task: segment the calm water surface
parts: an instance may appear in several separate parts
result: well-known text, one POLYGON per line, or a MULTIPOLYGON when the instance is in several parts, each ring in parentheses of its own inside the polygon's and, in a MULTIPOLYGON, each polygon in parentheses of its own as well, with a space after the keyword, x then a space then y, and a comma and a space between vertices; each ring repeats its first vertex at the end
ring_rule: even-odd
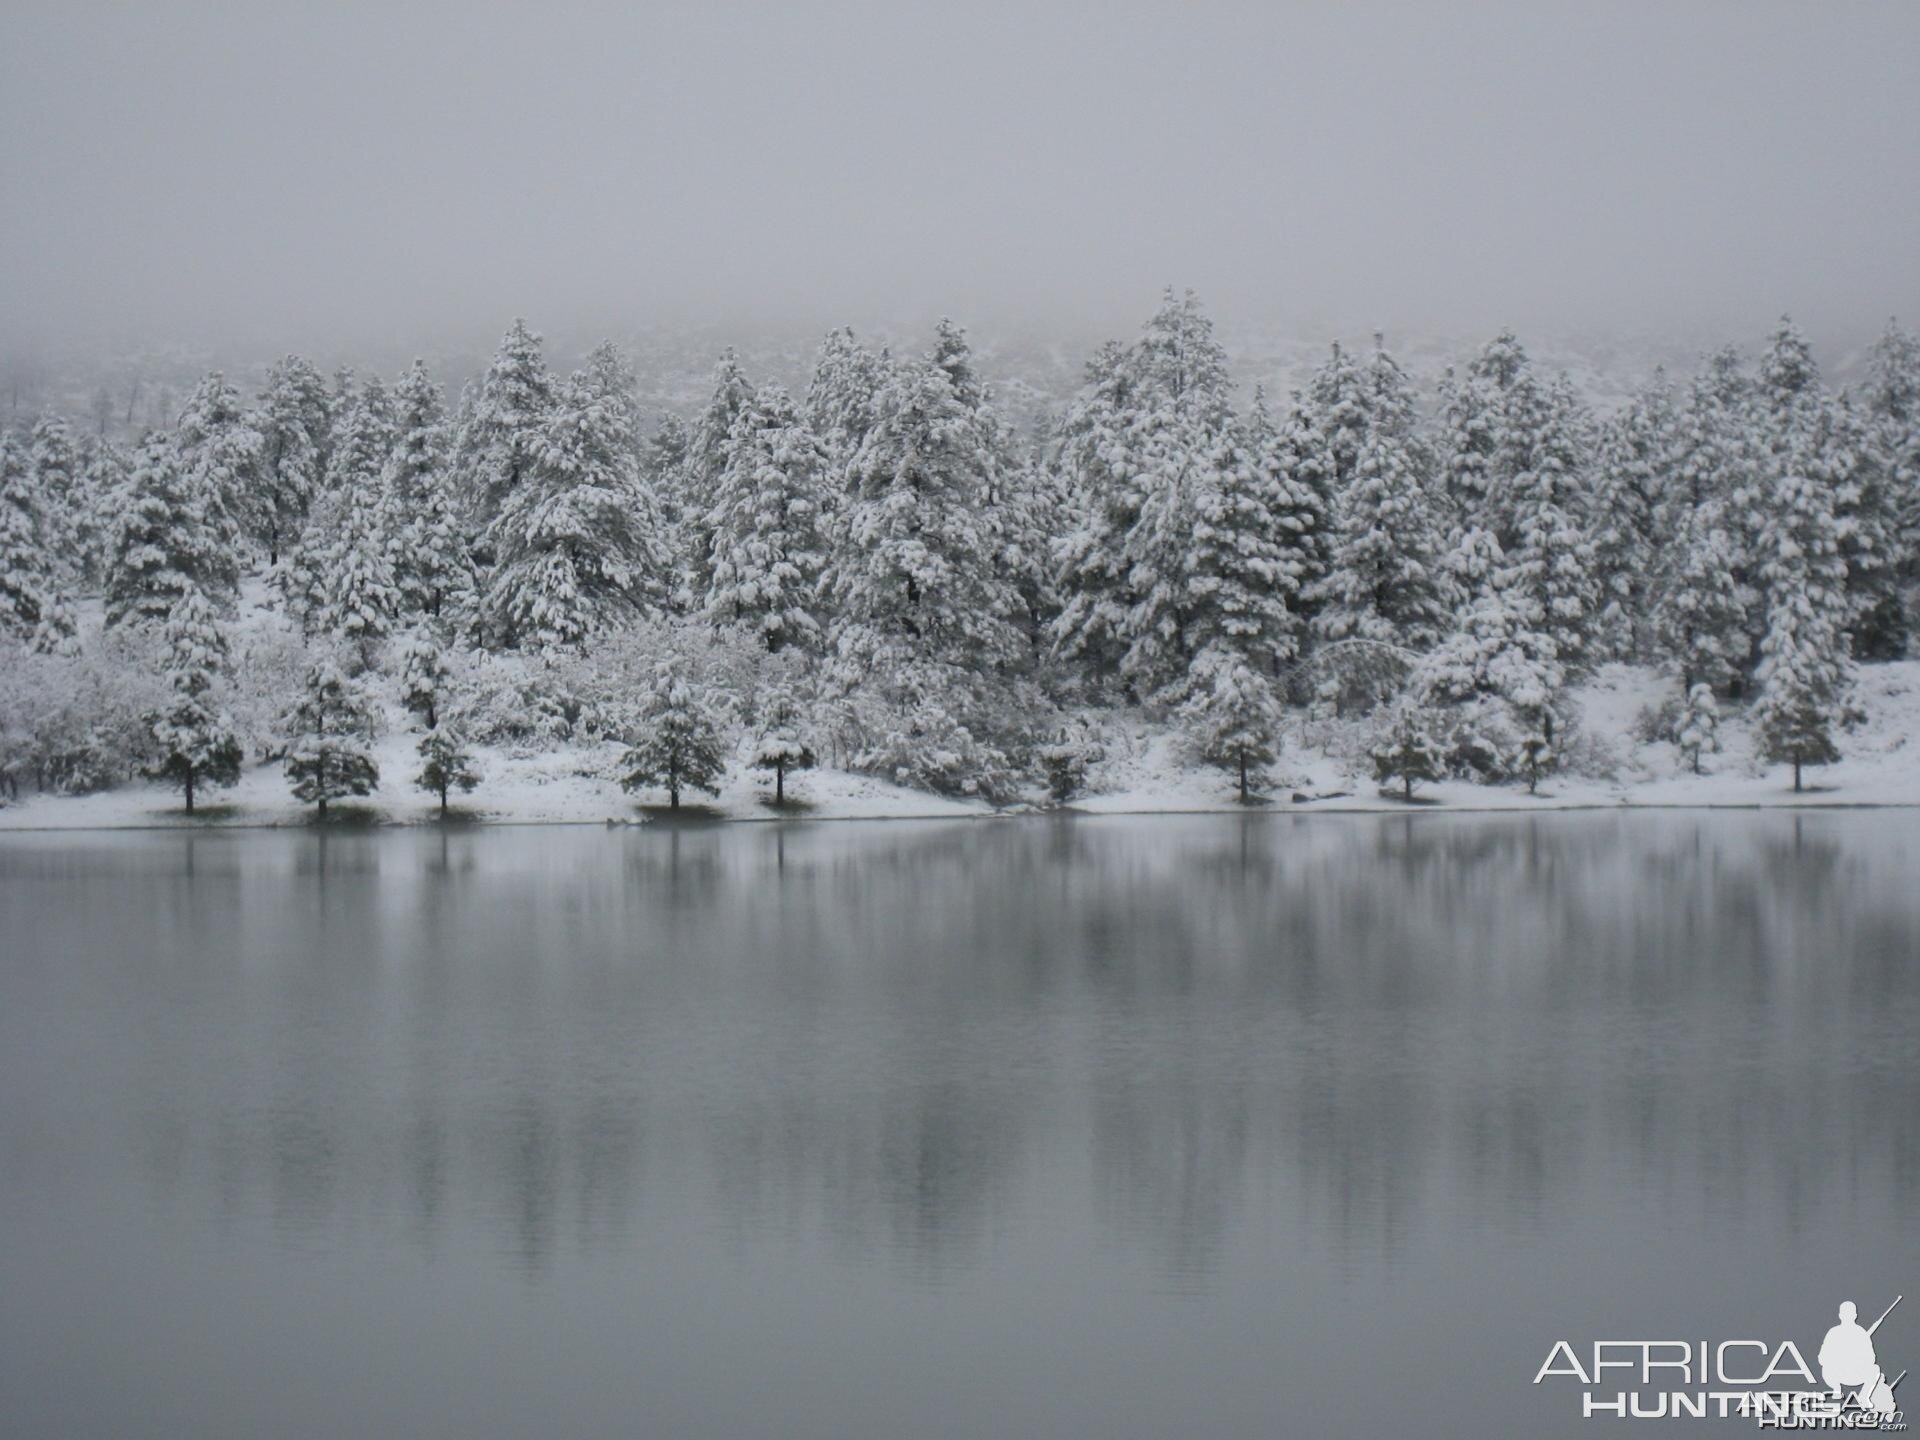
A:
POLYGON ((1841 1298, 1869 1313, 1912 1291, 1878 1338, 1883 1360, 1920 1363, 1920 818, 1888 813, 1185 818, 708 828, 13 836, 0 839, 0 1432, 52 1436, 332 1436, 1099 1437, 1579 1433, 1577 1389, 1530 1385, 1552 1339, 1786 1337, 1812 1352, 1841 1298))

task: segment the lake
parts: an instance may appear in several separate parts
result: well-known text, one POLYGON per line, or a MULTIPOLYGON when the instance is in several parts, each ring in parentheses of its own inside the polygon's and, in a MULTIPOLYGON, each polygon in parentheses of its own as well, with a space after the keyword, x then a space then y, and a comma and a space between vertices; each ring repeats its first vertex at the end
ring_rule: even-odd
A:
POLYGON ((1920 1361, 1920 829, 1912 811, 1181 817, 680 827, 4 835, 0 856, 0 1431, 55 1436, 1162 1437, 1582 1433, 1577 1381, 1532 1382, 1554 1340, 1792 1338, 1810 1359, 1843 1298, 1870 1315, 1912 1290, 1876 1338, 1893 1370, 1920 1361))

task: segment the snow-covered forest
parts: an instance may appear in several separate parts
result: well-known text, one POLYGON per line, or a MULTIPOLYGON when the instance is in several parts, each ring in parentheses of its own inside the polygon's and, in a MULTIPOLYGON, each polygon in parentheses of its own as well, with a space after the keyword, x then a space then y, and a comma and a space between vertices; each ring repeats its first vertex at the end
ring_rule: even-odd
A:
POLYGON ((1920 596, 1920 342, 1890 324, 1862 384, 1836 393, 1786 320, 1756 360, 1723 350, 1690 375, 1651 374, 1629 403, 1603 416, 1505 332, 1424 386, 1379 342, 1335 349, 1297 394, 1243 393, 1196 297, 1170 291, 1134 340, 1100 348, 1064 417, 1031 435, 1004 416, 959 327, 943 322, 918 353, 893 353, 829 332, 804 393, 790 394, 722 354, 697 414, 642 414, 628 357, 606 344, 571 376, 550 371, 539 336, 516 321, 484 374, 451 399, 421 362, 392 379, 285 358, 253 396, 210 373, 168 426, 127 445, 82 418, 47 414, 0 441, 0 801, 166 781, 189 809, 262 766, 279 767, 289 797, 311 807, 403 790, 447 803, 486 784, 498 756, 558 755, 651 803, 677 804, 751 772, 777 804, 813 766, 996 804, 1072 802, 1102 788, 1103 766, 1147 729, 1240 800, 1259 799, 1309 743, 1394 795, 1446 778, 1535 790, 1551 775, 1602 773, 1613 760, 1584 730, 1579 687, 1608 665, 1659 678, 1634 726, 1689 773, 1713 772, 1732 724, 1793 783, 1848 751, 1861 669, 1905 658, 1920 596))

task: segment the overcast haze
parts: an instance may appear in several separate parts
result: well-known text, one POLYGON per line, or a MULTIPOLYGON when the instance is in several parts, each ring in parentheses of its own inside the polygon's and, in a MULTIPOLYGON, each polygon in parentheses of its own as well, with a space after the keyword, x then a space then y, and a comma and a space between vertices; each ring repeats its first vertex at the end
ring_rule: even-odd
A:
POLYGON ((1717 328, 1744 338, 1786 308, 1826 333, 1920 315, 1920 4, 1137 5, 1049 4, 350 6, 8 3, 0 57, 0 324, 23 337, 241 337, 292 346, 497 329, 513 313, 550 325, 682 320, 813 322, 944 308, 970 317, 1132 326, 1166 282, 1196 285, 1218 313, 1314 325, 1492 329, 1502 324, 1717 328))

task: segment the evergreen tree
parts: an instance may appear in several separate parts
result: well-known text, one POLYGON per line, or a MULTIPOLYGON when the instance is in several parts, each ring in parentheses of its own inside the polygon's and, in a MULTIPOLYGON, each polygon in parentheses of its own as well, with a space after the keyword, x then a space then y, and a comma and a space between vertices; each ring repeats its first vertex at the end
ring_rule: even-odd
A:
POLYGON ((253 512, 256 525, 252 537, 267 550, 270 563, 277 563, 282 553, 296 541, 314 494, 320 485, 330 417, 324 380, 310 363, 296 355, 289 355, 272 367, 254 419, 261 438, 259 461, 260 496, 253 512))
POLYGON ((463 419, 456 452, 457 487, 482 526, 490 525, 532 476, 545 441, 555 390, 543 357, 541 339, 517 318, 508 330, 463 419))
POLYGON ((1506 548, 1514 539, 1511 515, 1512 477, 1526 467, 1522 445, 1540 408, 1528 356, 1511 331, 1504 331, 1484 347, 1458 379, 1450 370, 1442 383, 1441 454, 1444 489, 1459 531, 1476 526, 1489 532, 1506 548))
POLYGON ((432 727, 419 741, 417 750, 423 765, 415 778, 416 786, 438 795, 440 816, 444 819, 448 816, 450 790, 470 792, 478 785, 480 774, 462 736, 448 725, 432 727))
POLYGON ((1064 534, 1055 549, 1056 583, 1064 604, 1050 628, 1059 654, 1082 661, 1096 674, 1118 672, 1142 691, 1154 691, 1183 674, 1190 657, 1179 650, 1179 602, 1187 549, 1181 534, 1202 468, 1230 421, 1226 359, 1192 293, 1177 299, 1171 290, 1132 346, 1108 345, 1089 365, 1087 383, 1061 430, 1058 461, 1067 508, 1064 534))
MULTIPOLYGON (((1264 673, 1274 674, 1297 654, 1300 628, 1291 606, 1298 601, 1310 570, 1290 521, 1299 521, 1300 510, 1293 480, 1277 461, 1278 438, 1259 401, 1247 431, 1226 433, 1218 443, 1194 496, 1186 583, 1184 641, 1188 654, 1229 653, 1264 673)), ((1185 698, 1184 681, 1171 699, 1185 698)))
POLYGON ((825 509, 828 459, 825 449, 801 419, 785 393, 770 386, 757 393, 741 409, 726 449, 727 456, 706 528, 711 533, 710 579, 703 609, 712 623, 749 629, 773 653, 790 643, 817 650, 822 637, 816 597, 828 550, 825 509))
POLYGON ((448 449, 448 436, 441 393, 422 361, 416 360, 394 391, 396 440, 385 472, 382 527, 387 538, 388 559, 399 594, 401 614, 456 621, 466 618, 476 599, 476 573, 453 488, 448 449))
POLYGON ((1312 374, 1299 408, 1325 448, 1330 470, 1329 489, 1334 496, 1342 495, 1354 482, 1361 450, 1372 431, 1374 390, 1379 380, 1354 362, 1337 341, 1332 344, 1331 357, 1312 374))
POLYGON ((167 651, 165 679, 172 696, 165 708, 149 717, 149 725, 158 753, 147 774, 182 787, 186 813, 193 814, 196 791, 206 786, 232 786, 239 778, 242 757, 240 745, 227 715, 216 708, 212 693, 229 668, 228 648, 217 612, 198 587, 190 583, 168 616, 164 632, 167 651))
POLYGON ((390 563, 382 478, 391 449, 391 415, 377 380, 369 380, 333 450, 330 484, 338 529, 325 557, 319 608, 313 618, 317 629, 357 646, 363 664, 371 660, 371 649, 393 632, 402 609, 402 597, 390 563))
POLYGON ((1583 510, 1587 483, 1582 467, 1581 419, 1569 384, 1563 379, 1537 395, 1541 407, 1538 416, 1514 415, 1513 429, 1527 428, 1509 442, 1520 459, 1504 480, 1509 538, 1503 540, 1504 565, 1494 578, 1513 604, 1520 606, 1525 624, 1552 637, 1558 661, 1569 670, 1581 669, 1590 660, 1599 607, 1593 546, 1587 536, 1583 510))
POLYGON ((889 376, 892 364, 884 351, 871 351, 858 343, 850 327, 829 331, 822 344, 803 405, 803 417, 825 448, 834 471, 843 470, 865 440, 875 417, 877 399, 889 376))
POLYGON ((1390 721, 1370 754, 1378 781, 1386 783, 1398 780, 1402 787, 1402 799, 1411 804, 1415 784, 1439 780, 1444 774, 1443 758, 1417 706, 1403 704, 1395 708, 1390 721))
POLYGON ((678 665, 668 663, 657 667, 653 685, 639 718, 640 732, 621 760, 623 788, 629 791, 653 785, 668 790, 671 809, 678 809, 682 790, 693 789, 716 795, 725 767, 725 753, 717 722, 718 705, 711 693, 695 688, 678 665))
POLYGON ((549 652, 575 650, 622 619, 646 612, 666 566, 650 507, 642 493, 627 409, 577 376, 557 396, 529 470, 487 531, 486 548, 497 557, 497 567, 482 600, 488 629, 502 643, 549 652))
POLYGON ((130 507, 131 461, 124 451, 107 438, 90 437, 82 443, 82 467, 79 503, 83 511, 77 538, 82 578, 91 585, 104 585, 110 564, 115 529, 130 507))
POLYGON ((80 456, 67 421, 49 413, 35 422, 28 439, 27 460, 31 486, 41 510, 46 541, 51 550, 50 564, 68 586, 83 577, 85 552, 89 544, 92 517, 84 497, 80 456))
POLYGON ((443 713, 452 675, 441 645, 432 634, 424 630, 415 630, 402 645, 399 658, 402 705, 430 730, 438 726, 443 713))
POLYGON ((1598 444, 1593 531, 1595 574, 1601 608, 1597 619, 1599 636, 1607 652, 1626 659, 1644 658, 1651 646, 1645 627, 1652 611, 1651 590, 1658 549, 1656 519, 1671 483, 1670 471, 1677 448, 1675 400, 1664 370, 1657 370, 1652 383, 1632 398, 1627 408, 1602 427, 1598 444))
POLYGON ((788 771, 811 768, 815 762, 815 756, 806 734, 800 705, 790 689, 783 687, 772 692, 763 708, 749 762, 754 768, 771 771, 775 778, 774 805, 785 805, 784 786, 788 771))
POLYGON ((1383 427, 1368 434, 1357 456, 1352 483, 1341 493, 1335 518, 1333 547, 1324 578, 1312 593, 1320 606, 1315 629, 1326 640, 1366 639, 1416 651, 1430 649, 1451 627, 1454 596, 1441 549, 1443 527, 1417 465, 1416 452, 1404 436, 1383 427))
POLYGON ((317 806, 319 820, 325 821, 329 801, 368 795, 378 787, 379 773, 369 747, 373 722, 371 707, 361 687, 347 678, 333 660, 322 657, 309 667, 303 679, 301 696, 287 713, 284 722, 288 743, 284 768, 296 800, 317 806))
POLYGON ((692 426, 675 502, 683 524, 682 542, 690 559, 689 603, 697 607, 710 589, 713 552, 712 524, 718 491, 728 464, 733 429, 742 412, 751 404, 755 392, 732 348, 725 349, 714 371, 711 396, 692 426))
POLYGON ((11 434, 0 429, 0 633, 27 639, 36 650, 58 652, 72 648, 75 627, 62 595, 62 578, 54 562, 48 539, 48 523, 32 483, 26 451, 11 434))
POLYGON ((1762 690, 1755 718, 1767 757, 1793 763, 1796 790, 1800 789, 1802 765, 1828 763, 1838 755, 1830 732, 1842 717, 1852 678, 1847 623, 1850 610, 1834 489, 1819 472, 1824 461, 1817 437, 1808 436, 1805 450, 1782 457, 1761 542, 1760 564, 1767 597, 1767 624, 1758 676, 1762 690))
POLYGON ((1194 682, 1180 714, 1201 760, 1236 773, 1240 804, 1251 803, 1251 775, 1273 762, 1279 753, 1282 712, 1270 682, 1231 650, 1209 649, 1194 659, 1194 682))
POLYGON ((1703 682, 1691 686, 1687 692, 1682 721, 1677 737, 1677 743, 1682 752, 1689 757, 1692 771, 1696 776, 1702 773, 1702 754, 1717 752, 1720 748, 1718 737, 1719 710, 1711 686, 1703 682))
MULTIPOLYGON (((173 439, 185 492, 198 511, 209 544, 232 552, 237 585, 242 535, 260 535, 270 529, 266 488, 261 481, 263 439, 239 393, 218 371, 210 373, 191 393, 175 427, 173 439)), ((229 596, 210 592, 209 598, 222 607, 229 596)))
POLYGON ((176 451, 163 436, 148 440, 137 458, 130 482, 128 503, 115 531, 107 577, 106 622, 110 627, 127 622, 164 620, 191 586, 217 606, 233 594, 237 584, 236 558, 229 526, 209 524, 203 494, 188 487, 176 451))
POLYGON ((931 365, 902 365, 879 399, 877 418, 852 466, 845 546, 829 585, 840 607, 835 644, 843 661, 859 675, 886 678, 919 663, 990 671, 1017 657, 1021 647, 1010 618, 1019 604, 1010 586, 994 565, 981 514, 981 457, 987 439, 952 389, 947 373, 931 365))
POLYGON ((1865 391, 1865 408, 1878 462, 1885 478, 1897 544, 1899 577, 1909 583, 1920 581, 1920 340, 1891 320, 1872 353, 1872 374, 1865 391))

